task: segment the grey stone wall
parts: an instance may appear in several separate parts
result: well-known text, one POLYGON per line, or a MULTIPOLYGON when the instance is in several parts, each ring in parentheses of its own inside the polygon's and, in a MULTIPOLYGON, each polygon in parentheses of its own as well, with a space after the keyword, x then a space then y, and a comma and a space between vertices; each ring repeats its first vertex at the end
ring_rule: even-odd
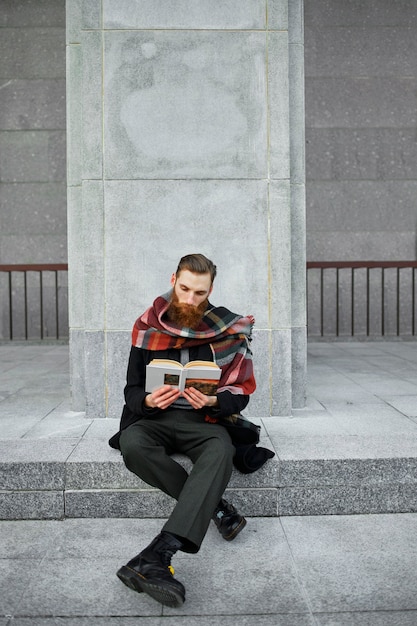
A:
MULTIPOLYGON (((393 2, 386 0, 305 0, 307 211, 307 255, 309 260, 416 258, 416 189, 417 153, 415 135, 416 113, 416 3, 412 0, 393 2)), ((63 262, 67 261, 65 174, 65 101, 64 0, 2 0, 0 7, 0 263, 27 262, 63 262)), ((303 336, 305 301, 297 287, 303 280, 302 265, 294 260, 304 256, 304 218, 296 209, 303 204, 304 184, 297 185, 297 160, 291 159, 292 334, 303 336)), ((232 3, 222 3, 221 17, 212 2, 209 16, 199 4, 185 4, 187 11, 178 10, 169 29, 173 33, 184 26, 193 6, 198 6, 200 23, 210 18, 210 28, 218 28, 221 19, 231 15, 232 3)), ((99 15, 96 2, 72 0, 68 3, 83 19, 85 45, 92 45, 99 15)), ((97 148, 91 128, 101 124, 100 109, 86 121, 85 141, 82 149, 87 176, 95 180, 94 157, 97 148)), ((167 14, 148 2, 146 29, 166 23, 167 14)), ((302 39, 294 29, 290 34, 289 63, 294 63, 303 51, 302 39)), ((91 65, 84 78, 85 84, 93 80, 84 94, 94 106, 93 87, 99 67, 91 65)), ((349 334, 349 285, 342 294, 344 329, 349 334)), ((302 144, 295 132, 303 133, 303 124, 292 124, 290 143, 294 154, 302 144)), ((285 3, 270 2, 268 9, 271 22, 285 13, 285 3)), ((246 153, 248 167, 259 167, 260 151, 249 147, 246 153)), ((296 102, 301 92, 291 83, 288 88, 293 98, 289 113, 298 115, 296 102)), ((81 109, 81 94, 74 81, 71 110, 81 109)), ((109 164, 117 176, 117 162, 125 157, 117 154, 112 147, 109 151, 109 164)), ((245 0, 239 7, 241 17, 252 4, 260 11, 264 3, 245 0)), ((76 177, 82 166, 80 152, 70 165, 71 175, 76 177)), ((125 66, 126 80, 133 80, 134 68, 127 53, 125 66)), ((124 4, 108 2, 105 10, 119 11, 124 4)), ((79 294, 84 289, 81 260, 75 259, 80 269, 79 294)), ((289 13, 299 11, 300 2, 289 2, 289 13)), ((204 162, 194 162, 196 176, 204 170, 204 162)), ((77 65, 71 65, 71 72, 83 71, 80 58, 77 65)), ((149 68, 152 63, 152 49, 145 50, 149 68)), ((71 40, 79 29, 70 24, 71 40)), ((374 314, 374 328, 379 328, 378 312, 374 314)), ((317 290, 317 281, 312 285, 310 300, 317 290)), ((228 169, 236 168, 232 154, 228 169)), ((5 315, 2 307, 0 338, 5 315)), ((333 290, 329 287, 329 301, 333 301, 333 290)), ((149 74, 134 79, 149 80, 149 74)), ((334 320, 330 320, 329 333, 334 327, 334 320)), ((70 195, 79 191, 71 186, 70 195)))
POLYGON ((2 0, 0 6, 0 263, 61 263, 67 261, 66 214, 66 156, 65 81, 65 0, 2 0))
POLYGON ((305 368, 305 334, 304 111, 302 2, 292 1, 229 0, 225 2, 198 0, 169 3, 161 1, 67 2, 68 178, 71 356, 74 405, 96 416, 119 416, 132 323, 159 293, 166 291, 180 255, 199 250, 217 262, 219 274, 211 300, 243 314, 255 314, 256 330, 253 345, 259 385, 250 407, 253 415, 289 414, 293 405, 304 402, 305 368))
MULTIPOLYGON (((67 259, 66 196, 65 33, 65 0, 1 0, 0 5, 0 264, 66 263, 67 259)), ((28 325, 29 337, 40 337, 39 292, 39 276, 30 275, 27 284, 30 306, 28 325)), ((44 318, 43 331, 47 337, 55 331, 55 311, 53 277, 47 274, 44 279, 44 318)), ((14 275, 14 338, 24 337, 23 275, 14 275)), ((7 276, 0 273, 0 338, 8 338, 9 320, 7 276)), ((60 322, 63 329, 68 323, 66 288, 66 276, 61 277, 61 293, 60 322)))
POLYGON ((416 92, 417 88, 417 3, 413 0, 394 2, 390 0, 305 0, 306 144, 307 208, 307 259, 311 261, 332 260, 412 260, 416 258, 417 192, 416 92))

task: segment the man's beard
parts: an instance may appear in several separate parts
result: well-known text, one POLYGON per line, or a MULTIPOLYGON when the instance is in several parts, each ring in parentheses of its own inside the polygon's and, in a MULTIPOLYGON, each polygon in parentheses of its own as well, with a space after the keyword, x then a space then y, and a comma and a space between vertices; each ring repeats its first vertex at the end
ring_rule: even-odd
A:
POLYGON ((206 299, 197 306, 186 303, 180 303, 178 297, 174 291, 167 313, 168 318, 176 325, 182 328, 196 329, 200 323, 208 306, 208 299, 206 299))

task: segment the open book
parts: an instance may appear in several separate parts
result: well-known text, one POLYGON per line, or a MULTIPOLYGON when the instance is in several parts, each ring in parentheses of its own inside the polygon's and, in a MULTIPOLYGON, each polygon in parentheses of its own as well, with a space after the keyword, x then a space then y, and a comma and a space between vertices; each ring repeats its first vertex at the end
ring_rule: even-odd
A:
POLYGON ((213 362, 209 361, 192 361, 183 366, 180 362, 174 360, 164 359, 153 359, 146 367, 146 382, 145 391, 150 392, 166 384, 177 387, 182 391, 187 387, 194 387, 206 395, 215 395, 221 374, 221 370, 219 366, 213 362))

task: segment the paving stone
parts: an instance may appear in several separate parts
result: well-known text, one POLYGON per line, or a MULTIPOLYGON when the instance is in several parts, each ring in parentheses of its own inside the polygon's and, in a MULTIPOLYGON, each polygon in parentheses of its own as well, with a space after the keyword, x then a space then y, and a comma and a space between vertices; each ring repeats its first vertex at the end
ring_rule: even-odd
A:
POLYGON ((415 566, 416 555, 397 555, 382 553, 381 554, 347 555, 329 556, 322 554, 319 562, 305 557, 302 563, 297 564, 310 600, 313 611, 332 611, 399 610, 404 609, 416 610, 417 604, 415 593, 417 578, 415 566))
POLYGON ((43 616, 47 605, 50 615, 72 616, 105 615, 134 615, 139 616, 160 615, 161 611, 160 605, 147 596, 140 597, 134 593, 126 593, 127 589, 117 578, 115 574, 121 564, 119 560, 107 559, 97 555, 95 559, 73 559, 67 558, 61 562, 55 559, 51 561, 46 559, 37 564, 36 571, 25 593, 18 604, 17 614, 43 616))
POLYGON ((227 546, 215 529, 211 526, 197 558, 185 559, 176 562, 176 570, 179 578, 183 580, 187 588, 189 599, 180 609, 165 609, 164 614, 171 616, 174 612, 179 615, 195 614, 200 615, 239 615, 254 616, 259 613, 264 615, 282 613, 308 613, 308 607, 297 580, 296 573, 292 568, 291 555, 279 522, 275 519, 264 519, 261 525, 248 521, 248 526, 233 543, 227 546), (211 589, 210 598, 204 593, 204 589, 211 589), (244 569, 244 577, 237 574, 244 569), (235 603, 238 596, 240 603, 235 603))
POLYGON ((320 626, 414 626, 417 622, 417 611, 386 611, 374 612, 368 611, 366 612, 338 613, 320 614, 315 614, 315 618, 320 626))
POLYGON ((152 626, 207 626, 227 622, 248 626, 255 621, 261 626, 400 626, 414 626, 417 546, 417 515, 330 516, 278 518, 250 518, 244 531, 231 543, 225 542, 212 524, 197 555, 178 552, 173 559, 176 575, 186 586, 186 603, 177 609, 163 607, 145 595, 134 593, 120 583, 115 575, 117 569, 152 540, 161 528, 164 519, 80 519, 57 521, 0 522, 0 571, 2 582, 1 606, 3 615, 13 616, 13 624, 23 626, 108 626, 133 626, 141 616, 152 626))

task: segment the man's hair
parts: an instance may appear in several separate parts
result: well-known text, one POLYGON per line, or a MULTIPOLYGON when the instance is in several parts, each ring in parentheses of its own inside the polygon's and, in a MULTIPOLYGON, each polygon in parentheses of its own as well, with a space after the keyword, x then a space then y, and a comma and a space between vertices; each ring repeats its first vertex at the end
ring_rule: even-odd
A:
POLYGON ((211 277, 212 284, 217 274, 217 269, 213 262, 206 257, 202 254, 191 254, 184 256, 180 259, 176 273, 177 278, 182 270, 187 270, 191 272, 202 274, 209 273, 211 277))

